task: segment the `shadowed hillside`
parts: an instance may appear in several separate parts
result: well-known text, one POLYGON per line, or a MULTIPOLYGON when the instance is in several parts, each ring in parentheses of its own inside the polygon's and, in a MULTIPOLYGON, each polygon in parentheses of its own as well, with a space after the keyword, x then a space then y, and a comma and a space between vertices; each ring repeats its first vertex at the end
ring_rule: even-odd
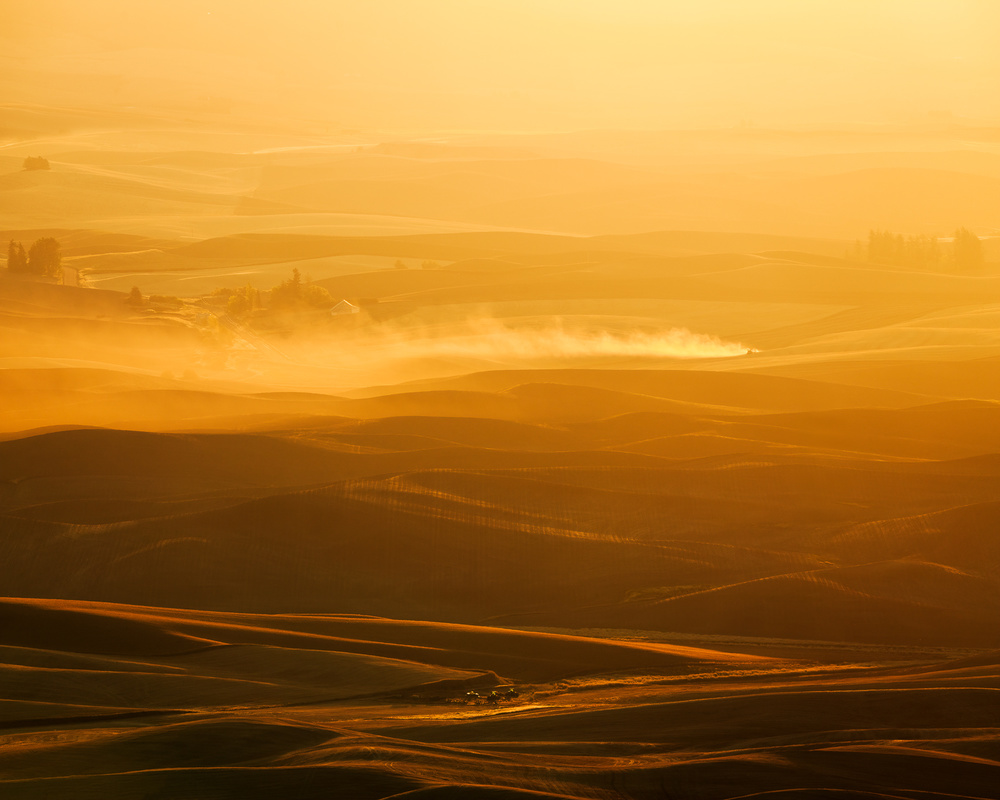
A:
POLYGON ((11 5, 0 29, 0 799, 23 800, 328 800, 985 800, 1000 797, 1000 149, 995 3, 965 0, 863 4, 586 2, 236 3, 35 0, 11 5))

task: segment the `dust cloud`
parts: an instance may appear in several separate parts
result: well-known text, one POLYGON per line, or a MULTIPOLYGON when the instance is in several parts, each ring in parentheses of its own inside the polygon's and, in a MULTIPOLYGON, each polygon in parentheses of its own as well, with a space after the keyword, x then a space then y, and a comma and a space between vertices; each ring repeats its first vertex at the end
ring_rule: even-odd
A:
POLYGON ((723 358, 744 355, 748 348, 741 343, 725 341, 716 336, 694 332, 682 327, 672 327, 664 330, 623 332, 574 329, 560 320, 545 327, 529 329, 515 327, 499 320, 480 319, 455 327, 445 337, 430 329, 395 333, 389 332, 356 342, 355 358, 370 358, 373 353, 390 353, 394 359, 407 358, 461 357, 497 360, 505 362, 523 362, 557 360, 618 359, 682 359, 723 358))

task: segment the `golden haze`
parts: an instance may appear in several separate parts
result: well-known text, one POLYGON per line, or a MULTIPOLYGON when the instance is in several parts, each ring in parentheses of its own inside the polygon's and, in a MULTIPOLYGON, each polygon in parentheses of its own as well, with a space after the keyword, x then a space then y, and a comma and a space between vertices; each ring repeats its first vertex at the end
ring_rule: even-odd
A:
POLYGON ((363 2, 9 2, 0 31, 0 645, 0 796, 16 798, 632 798, 993 798, 1000 783, 1000 546, 1000 113, 996 91, 1000 5, 984 0, 617 2, 598 0, 367 0, 363 2))

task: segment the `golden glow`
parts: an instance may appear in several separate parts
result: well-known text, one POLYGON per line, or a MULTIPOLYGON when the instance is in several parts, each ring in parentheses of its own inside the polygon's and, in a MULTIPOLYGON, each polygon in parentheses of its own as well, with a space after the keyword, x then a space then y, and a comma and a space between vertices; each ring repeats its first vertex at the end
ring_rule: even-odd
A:
POLYGON ((784 0, 680 2, 577 0, 369 0, 363 3, 333 3, 317 0, 253 4, 228 0, 134 3, 127 0, 18 2, 2 33, 5 52, 17 56, 18 75, 7 78, 6 95, 27 102, 45 81, 50 98, 180 106, 197 98, 274 111, 285 109, 343 125, 414 128, 569 129, 584 127, 658 127, 735 124, 749 118, 760 124, 912 121, 935 111, 986 120, 1000 116, 995 80, 1000 64, 993 34, 1000 29, 1000 5, 986 0, 898 0, 843 2, 784 0), (53 80, 63 70, 97 77, 88 83, 53 80))
POLYGON ((1000 57, 1000 0, 7 0, 0 23, 0 726, 0 797, 503 798, 996 797, 1000 670, 1000 57))

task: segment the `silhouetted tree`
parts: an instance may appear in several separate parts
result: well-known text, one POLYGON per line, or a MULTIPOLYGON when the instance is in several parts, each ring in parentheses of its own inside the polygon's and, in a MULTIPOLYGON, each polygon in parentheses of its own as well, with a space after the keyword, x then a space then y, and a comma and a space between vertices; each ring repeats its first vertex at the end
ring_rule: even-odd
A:
POLYGON ((981 271, 984 265, 984 258, 981 241, 975 234, 963 227, 955 231, 953 242, 953 258, 956 269, 966 272, 975 273, 981 271))
POLYGON ((43 276, 54 277, 59 275, 61 264, 61 252, 59 242, 51 237, 45 237, 35 241, 28 252, 27 266, 30 273, 43 276))
POLYGON ((922 235, 914 237, 910 237, 906 240, 903 255, 903 265, 934 268, 941 264, 941 251, 936 237, 922 235))
POLYGON ((249 312, 249 306, 245 297, 239 293, 234 292, 229 298, 226 305, 226 313, 236 317, 242 316, 249 312))
POLYGON ((941 260, 941 252, 936 238, 924 235, 907 237, 887 231, 877 230, 870 230, 867 245, 867 260, 872 263, 905 266, 932 268, 939 265, 941 260))
POLYGON ((145 301, 141 291, 138 286, 133 286, 129 292, 124 302, 129 305, 135 307, 140 307, 144 305, 145 301))
POLYGON ((887 231, 875 230, 870 230, 868 238, 867 257, 870 262, 879 263, 892 263, 894 251, 894 235, 887 231))
POLYGON ((243 290, 243 294, 247 299, 250 311, 255 311, 261 309, 262 305, 260 291, 249 283, 243 290))
POLYGON ((11 240, 8 246, 7 268, 10 273, 24 273, 28 272, 28 258, 22 243, 11 240))
POLYGON ((40 156, 35 157, 28 157, 24 159, 23 166, 24 170, 32 171, 39 170, 50 170, 50 165, 48 160, 40 156))
POLYGON ((334 304, 333 298, 329 291, 323 287, 312 285, 308 285, 303 288, 303 298, 306 304, 314 308, 325 309, 331 308, 334 304))
POLYGON ((394 263, 394 269, 408 269, 407 265, 401 259, 397 259, 394 263))
POLYGON ((293 269, 293 273, 290 279, 275 287, 271 291, 270 305, 273 310, 286 310, 290 311, 305 310, 312 308, 330 308, 333 304, 333 298, 325 288, 313 285, 304 285, 298 269, 293 269))
POLYGON ((256 288, 249 284, 246 286, 232 291, 227 302, 226 311, 229 314, 235 316, 244 316, 256 310, 261 308, 260 293, 256 288))
POLYGON ((291 278, 272 288, 270 302, 271 307, 276 310, 283 309, 292 309, 300 304, 301 296, 301 275, 298 269, 293 269, 291 278))

